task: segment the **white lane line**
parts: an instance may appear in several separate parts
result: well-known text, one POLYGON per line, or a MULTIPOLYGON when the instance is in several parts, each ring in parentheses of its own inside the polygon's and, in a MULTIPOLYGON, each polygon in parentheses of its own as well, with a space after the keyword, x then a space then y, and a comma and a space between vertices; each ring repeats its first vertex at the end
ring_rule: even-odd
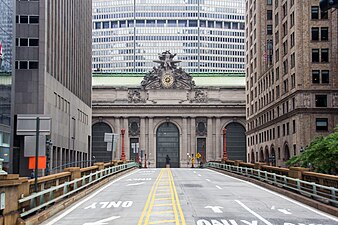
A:
POLYGON ((249 208, 244 204, 240 201, 239 200, 235 200, 236 202, 249 212, 255 216, 263 222, 268 225, 272 225, 271 223, 255 212, 249 208))
POLYGON ((206 181, 211 182, 209 179, 206 179, 206 181))
POLYGON ((51 221, 46 224, 47 225, 52 225, 54 224, 67 215, 84 203, 90 199, 94 197, 105 189, 109 187, 113 184, 120 180, 125 178, 138 172, 139 171, 133 171, 132 173, 128 174, 117 179, 111 182, 99 189, 91 195, 86 198, 69 209, 67 210, 63 213, 51 221))
POLYGON ((201 175, 202 174, 198 174, 199 178, 201 175))
POLYGON ((287 197, 262 187, 247 181, 242 180, 234 177, 229 176, 225 174, 212 170, 209 169, 209 171, 219 174, 228 178, 242 182, 250 185, 260 189, 274 195, 284 199, 290 202, 307 209, 317 214, 325 217, 338 222, 338 218, 332 216, 319 211, 309 206, 303 204, 287 197))
POLYGON ((221 186, 216 185, 216 187, 221 190, 223 189, 220 187, 221 186))
POLYGON ((194 171, 192 172, 196 174, 196 171, 194 171))

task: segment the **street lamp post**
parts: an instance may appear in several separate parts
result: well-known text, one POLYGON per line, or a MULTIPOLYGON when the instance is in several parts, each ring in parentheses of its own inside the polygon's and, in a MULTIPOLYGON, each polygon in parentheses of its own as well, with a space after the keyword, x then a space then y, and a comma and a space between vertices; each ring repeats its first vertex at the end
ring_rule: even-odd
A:
POLYGON ((223 161, 229 160, 228 159, 226 148, 226 128, 224 128, 223 131, 223 161))
POLYGON ((121 160, 124 160, 122 161, 126 160, 125 152, 124 147, 124 141, 125 129, 123 128, 121 129, 122 141, 122 149, 121 156, 121 160))

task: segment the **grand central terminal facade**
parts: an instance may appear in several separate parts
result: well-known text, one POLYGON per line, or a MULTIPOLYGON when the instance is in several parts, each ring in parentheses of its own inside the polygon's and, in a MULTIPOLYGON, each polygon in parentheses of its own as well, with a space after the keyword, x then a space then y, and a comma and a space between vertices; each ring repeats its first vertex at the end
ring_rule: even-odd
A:
POLYGON ((227 155, 230 160, 247 160, 246 148, 245 125, 245 79, 244 74, 189 74, 175 65, 180 61, 174 61, 174 55, 168 51, 160 54, 158 61, 153 62, 160 64, 147 74, 117 74, 93 73, 93 87, 92 104, 93 114, 92 137, 92 157, 97 161, 109 161, 115 159, 120 159, 123 147, 127 159, 138 160, 145 157, 151 167, 164 167, 166 163, 166 157, 170 156, 170 167, 186 167, 191 160, 192 155, 201 154, 200 161, 222 160, 223 156, 224 139, 223 132, 226 131, 225 140, 227 155), (118 141, 110 147, 104 139, 105 133, 115 133, 118 141))

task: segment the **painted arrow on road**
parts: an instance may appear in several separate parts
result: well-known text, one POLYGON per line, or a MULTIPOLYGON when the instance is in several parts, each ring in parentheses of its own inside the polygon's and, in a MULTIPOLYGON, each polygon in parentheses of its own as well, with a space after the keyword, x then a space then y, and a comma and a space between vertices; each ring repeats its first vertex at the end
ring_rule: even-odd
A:
POLYGON ((213 210, 214 213, 223 213, 221 209, 222 208, 224 207, 218 206, 207 206, 204 208, 209 208, 213 210))
POLYGON ((111 217, 94 222, 86 223, 82 224, 84 225, 105 225, 109 223, 105 223, 119 218, 121 217, 119 216, 113 216, 111 217))
POLYGON ((146 182, 141 182, 139 183, 129 184, 126 186, 135 186, 140 185, 145 183, 146 182))

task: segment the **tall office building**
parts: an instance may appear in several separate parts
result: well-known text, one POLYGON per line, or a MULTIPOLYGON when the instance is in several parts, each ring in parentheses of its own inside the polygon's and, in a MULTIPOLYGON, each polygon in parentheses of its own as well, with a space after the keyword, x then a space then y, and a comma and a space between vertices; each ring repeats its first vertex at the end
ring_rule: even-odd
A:
POLYGON ((280 1, 266 0, 246 0, 246 69, 247 133, 247 152, 250 162, 264 161, 283 166, 289 158, 300 153, 315 137, 329 134, 338 123, 338 48, 338 19, 338 12, 333 10, 326 12, 320 10, 318 0, 284 0, 280 1))
POLYGON ((177 59, 183 62, 179 65, 188 72, 245 73, 244 67, 245 51, 244 47, 245 37, 244 30, 245 0, 149 0, 93 0, 93 59, 92 70, 97 71, 117 73, 126 72, 147 72, 152 70, 153 65, 152 61, 157 59, 158 53, 168 50, 177 54, 177 59))
POLYGON ((13 38, 13 24, 14 14, 13 16, 15 2, 11 0, 2 0, 0 3, 0 69, 0 159, 4 159, 4 168, 7 170, 9 162, 10 143, 11 123, 10 115, 11 111, 11 92, 12 76, 12 72, 13 38))
MULTIPOLYGON (((54 145, 47 153, 47 169, 54 170, 66 164, 73 166, 81 164, 70 164, 88 159, 90 155, 91 137, 91 26, 92 0, 47 0, 45 1, 17 1, 16 10, 16 57, 15 66, 16 70, 14 86, 15 90, 14 115, 40 114, 50 116, 52 121, 51 135, 48 137, 54 145)), ((15 135, 14 146, 13 172, 25 175, 29 175, 27 160, 24 156, 24 136, 15 135)))

